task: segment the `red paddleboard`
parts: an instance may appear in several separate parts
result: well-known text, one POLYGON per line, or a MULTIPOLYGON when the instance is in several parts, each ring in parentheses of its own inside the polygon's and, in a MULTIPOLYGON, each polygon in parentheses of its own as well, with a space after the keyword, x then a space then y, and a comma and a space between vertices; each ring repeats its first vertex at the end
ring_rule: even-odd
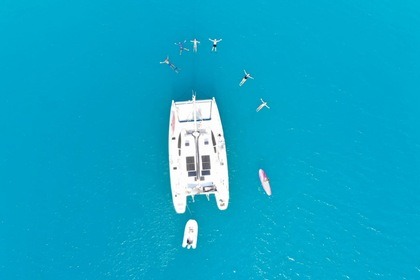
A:
POLYGON ((259 177, 263 188, 269 197, 272 193, 271 190, 270 183, 269 179, 266 174, 264 170, 260 169, 259 170, 259 177))

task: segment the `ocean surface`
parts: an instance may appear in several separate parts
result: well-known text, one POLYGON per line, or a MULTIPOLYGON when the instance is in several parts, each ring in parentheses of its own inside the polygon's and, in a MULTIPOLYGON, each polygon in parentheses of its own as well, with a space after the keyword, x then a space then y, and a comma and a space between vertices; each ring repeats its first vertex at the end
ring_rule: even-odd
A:
POLYGON ((130 0, 124 1, 2 0, 0 6, 0 279, 367 279, 420 279, 420 2, 416 0, 340 0, 182 1, 130 0), (190 100, 192 90, 197 91, 197 99, 216 98, 222 118, 227 145, 230 182, 230 205, 226 211, 218 211, 214 198, 198 197, 185 214, 176 214, 172 204, 169 179, 167 142, 171 101, 190 100), (181 247, 184 224, 192 218, 200 224, 197 250, 187 250, 181 247), (258 168, 264 168, 271 180, 273 195, 269 198, 260 187, 258 168), (158 64, 167 57, 181 70, 178 75, 166 65, 158 64), (255 78, 239 88, 244 69, 255 78), (190 51, 179 54, 176 42, 183 41, 190 51), (261 97, 271 108, 256 112, 261 97), (193 53, 190 39, 201 40, 197 53, 193 53), (212 53, 210 39, 223 39, 212 53))

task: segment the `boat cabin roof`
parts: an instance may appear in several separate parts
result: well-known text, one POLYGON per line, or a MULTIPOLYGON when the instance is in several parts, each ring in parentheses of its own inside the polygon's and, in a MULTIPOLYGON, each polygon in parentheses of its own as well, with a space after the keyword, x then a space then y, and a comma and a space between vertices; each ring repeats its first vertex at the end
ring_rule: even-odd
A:
MULTIPOLYGON (((180 122, 193 121, 194 121, 194 105, 192 102, 188 101, 189 102, 177 102, 176 105, 178 110, 177 111, 178 117, 180 122)), ((211 118, 212 100, 201 100, 199 101, 195 101, 196 117, 197 120, 210 120, 211 118)))

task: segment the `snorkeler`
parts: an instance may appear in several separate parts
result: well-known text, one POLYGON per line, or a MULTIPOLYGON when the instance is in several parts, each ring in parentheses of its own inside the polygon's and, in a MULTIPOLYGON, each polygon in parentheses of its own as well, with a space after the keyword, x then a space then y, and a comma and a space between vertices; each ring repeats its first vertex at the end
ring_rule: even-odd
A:
POLYGON ((190 50, 188 49, 183 46, 183 43, 187 42, 186 41, 185 39, 184 42, 180 42, 174 44, 178 46, 179 46, 179 54, 181 55, 183 50, 188 51, 190 50))
POLYGON ((256 110, 256 112, 259 112, 263 107, 267 107, 269 110, 270 108, 267 104, 267 102, 266 102, 261 99, 260 99, 262 103, 261 106, 260 104, 256 110))
POLYGON ((170 62, 169 57, 168 55, 165 60, 159 63, 162 64, 166 64, 172 68, 170 69, 172 69, 177 73, 178 73, 180 69, 170 62))
POLYGON ((209 40, 213 42, 212 50, 211 51, 217 52, 217 43, 223 40, 221 39, 210 39, 209 37, 209 40))
POLYGON ((193 52, 197 52, 198 48, 198 44, 201 42, 196 39, 189 41, 193 43, 193 52))
POLYGON ((254 79, 251 75, 244 70, 245 75, 239 84, 239 86, 241 86, 246 82, 248 78, 253 79, 254 79))

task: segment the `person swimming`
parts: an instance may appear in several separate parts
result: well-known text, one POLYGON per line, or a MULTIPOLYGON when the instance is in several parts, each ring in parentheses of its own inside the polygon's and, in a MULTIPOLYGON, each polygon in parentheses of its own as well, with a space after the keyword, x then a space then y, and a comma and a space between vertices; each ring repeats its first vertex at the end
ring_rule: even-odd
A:
POLYGON ((174 65, 174 64, 170 62, 169 57, 168 55, 165 60, 159 63, 162 64, 166 64, 172 68, 170 69, 172 69, 177 73, 178 73, 180 69, 174 65))
POLYGON ((210 39, 209 37, 209 40, 213 42, 212 50, 211 51, 217 52, 217 44, 221 41, 223 40, 221 39, 210 39))
MULTIPOLYGON (((267 107, 269 110, 270 108, 267 104, 267 102, 266 102, 261 99, 260 99, 262 103, 263 104, 260 104, 256 110, 256 112, 259 112, 263 107, 267 107)), ((266 181, 268 181, 268 177, 267 180, 265 178, 265 182, 266 181)))
POLYGON ((198 50, 198 44, 201 42, 196 39, 189 41, 193 43, 193 52, 197 52, 198 50))
POLYGON ((253 79, 254 79, 251 75, 244 70, 245 75, 239 84, 239 86, 241 86, 246 82, 248 78, 253 79))
POLYGON ((185 50, 185 51, 189 51, 190 50, 186 48, 182 45, 187 41, 185 39, 184 42, 179 42, 174 44, 178 46, 179 46, 179 54, 182 55, 182 51, 185 50))

